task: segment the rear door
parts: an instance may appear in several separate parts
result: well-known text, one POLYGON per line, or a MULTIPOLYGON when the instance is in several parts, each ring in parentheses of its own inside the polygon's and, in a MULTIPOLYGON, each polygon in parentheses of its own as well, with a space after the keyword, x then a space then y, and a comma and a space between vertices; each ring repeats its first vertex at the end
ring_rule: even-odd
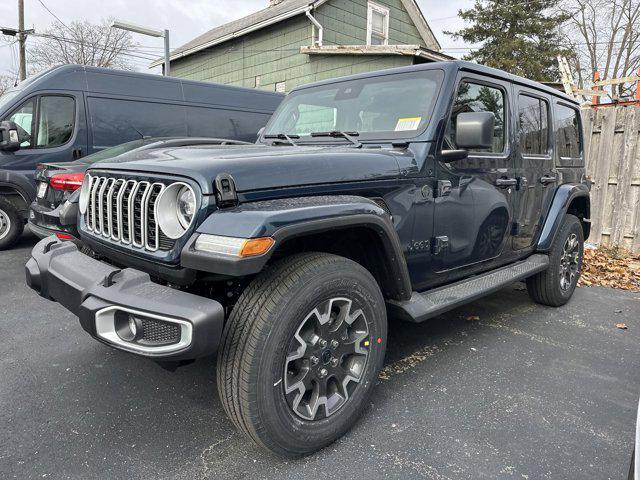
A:
POLYGON ((437 162, 438 187, 435 201, 434 242, 434 262, 439 272, 449 272, 447 279, 463 275, 467 271, 464 267, 499 258, 503 255, 510 232, 516 182, 514 163, 514 152, 509 138, 513 129, 510 101, 511 86, 509 82, 464 73, 459 79, 457 92, 448 123, 443 149, 456 149, 455 140, 456 118, 462 112, 492 112, 495 116, 495 123, 493 145, 490 149, 470 151, 467 159, 449 163, 437 162))
POLYGON ((556 177, 552 155, 550 134, 551 116, 551 106, 546 96, 539 94, 532 90, 516 87, 515 91, 517 106, 517 124, 518 152, 516 156, 516 165, 518 180, 517 196, 514 225, 513 250, 525 249, 532 246, 542 226, 543 208, 550 200, 549 196, 553 194, 556 177))

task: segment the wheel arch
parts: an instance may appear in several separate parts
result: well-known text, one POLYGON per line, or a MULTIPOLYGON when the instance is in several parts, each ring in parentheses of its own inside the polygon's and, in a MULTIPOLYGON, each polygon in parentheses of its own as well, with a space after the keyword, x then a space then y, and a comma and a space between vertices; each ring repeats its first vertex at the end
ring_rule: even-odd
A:
POLYGON ((537 243, 537 251, 545 252, 549 250, 557 233, 561 227, 564 217, 567 213, 574 215, 579 219, 582 226, 585 239, 588 238, 590 231, 590 206, 589 189, 586 184, 579 183, 574 184, 562 184, 557 190, 547 213, 539 239, 537 243))
POLYGON ((360 263, 375 277, 386 299, 403 300, 410 298, 411 286, 408 270, 399 239, 389 214, 373 201, 363 197, 353 196, 323 196, 286 199, 248 203, 234 208, 217 210, 204 221, 183 249, 181 257, 182 266, 235 277, 254 275, 263 269, 266 264, 290 254, 311 251, 337 254, 360 263), (275 246, 264 255, 242 259, 232 258, 222 258, 195 251, 194 244, 199 234, 207 234, 243 238, 252 238, 270 236, 275 240, 275 246))

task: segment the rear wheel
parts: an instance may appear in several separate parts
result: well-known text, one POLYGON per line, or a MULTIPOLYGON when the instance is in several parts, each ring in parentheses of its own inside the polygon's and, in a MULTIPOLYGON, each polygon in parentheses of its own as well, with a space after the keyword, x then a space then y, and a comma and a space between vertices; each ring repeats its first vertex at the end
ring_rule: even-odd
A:
POLYGON ((17 209, 10 203, 5 200, 0 198, 0 251, 11 247, 15 243, 22 233, 24 228, 24 221, 17 209))
POLYGON ((297 456, 311 453, 329 444, 344 434, 358 418, 371 391, 383 362, 387 327, 384 299, 376 282, 368 271, 358 264, 346 258, 320 253, 295 255, 271 266, 256 278, 242 294, 225 327, 217 368, 218 388, 224 408, 235 425, 259 445, 280 455, 297 456))
POLYGON ((568 302, 576 287, 582 266, 584 247, 584 236, 582 227, 578 218, 573 215, 567 214, 563 224, 554 241, 549 253, 549 268, 527 279, 527 288, 531 298, 538 303, 551 306, 561 306, 568 302))

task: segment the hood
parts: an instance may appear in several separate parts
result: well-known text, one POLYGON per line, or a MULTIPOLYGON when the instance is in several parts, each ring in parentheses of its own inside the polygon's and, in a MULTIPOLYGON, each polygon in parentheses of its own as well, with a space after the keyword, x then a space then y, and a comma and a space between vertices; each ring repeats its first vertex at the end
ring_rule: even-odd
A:
MULTIPOLYGON (((410 151, 379 148, 362 148, 327 146, 299 146, 236 145, 232 146, 204 146, 161 148, 150 151, 133 152, 119 156, 115 159, 95 164, 91 167, 97 169, 119 170, 144 174, 165 174, 191 178, 199 183, 203 194, 213 194, 213 181, 219 173, 229 173, 234 179, 237 191, 242 192, 265 189, 329 183, 397 178, 399 173, 399 157, 411 157, 410 151)), ((402 164, 407 164, 407 159, 403 158, 402 164)))

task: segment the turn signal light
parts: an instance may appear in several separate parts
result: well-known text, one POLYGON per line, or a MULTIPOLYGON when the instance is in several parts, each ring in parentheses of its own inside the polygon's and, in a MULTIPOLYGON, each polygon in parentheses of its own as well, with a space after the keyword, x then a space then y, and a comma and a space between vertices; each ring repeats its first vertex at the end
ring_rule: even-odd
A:
POLYGON ((81 187, 84 179, 84 172, 77 172, 75 173, 67 173, 57 174, 51 177, 50 181, 50 185, 52 189, 61 190, 74 191, 81 187))
POLYGON ((252 256, 261 255, 267 252, 271 247, 275 243, 273 238, 269 237, 261 237, 263 238, 258 238, 246 240, 238 256, 245 257, 252 256))

